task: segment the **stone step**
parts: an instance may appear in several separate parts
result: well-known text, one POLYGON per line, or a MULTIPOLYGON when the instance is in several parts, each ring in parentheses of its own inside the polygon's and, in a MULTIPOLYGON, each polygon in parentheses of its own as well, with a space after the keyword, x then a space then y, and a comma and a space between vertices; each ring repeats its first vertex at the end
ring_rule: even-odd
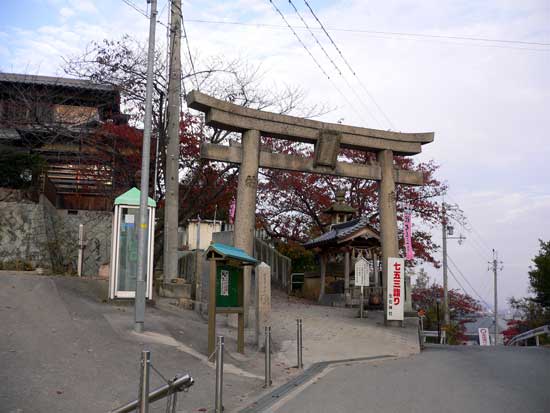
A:
POLYGON ((183 282, 164 282, 159 285, 159 295, 162 297, 182 299, 192 299, 192 292, 193 288, 191 283, 183 282))

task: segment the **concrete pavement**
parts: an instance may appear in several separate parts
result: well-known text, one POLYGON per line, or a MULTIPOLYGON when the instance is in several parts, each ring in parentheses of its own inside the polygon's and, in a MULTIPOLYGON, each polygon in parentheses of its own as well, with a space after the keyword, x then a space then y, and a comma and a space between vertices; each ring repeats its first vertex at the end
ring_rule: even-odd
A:
POLYGON ((406 358, 360 363, 346 363, 328 368, 295 392, 271 407, 268 411, 281 413, 300 412, 371 412, 406 413, 520 412, 541 413, 550 411, 550 393, 547 388, 550 381, 550 349, 534 348, 428 346, 427 350, 420 354, 406 358))
MULTIPOLYGON (((17 274, 0 271, 0 322, 2 326, 0 347, 0 413, 31 412, 89 412, 108 411, 136 397, 139 377, 139 359, 142 349, 152 350, 152 363, 167 379, 178 373, 188 373, 197 380, 189 392, 179 397, 179 412, 211 411, 214 401, 215 366, 207 360, 207 322, 193 311, 177 309, 166 302, 147 308, 145 334, 133 333, 133 306, 102 302, 96 298, 98 291, 89 280, 70 277, 42 276, 26 273, 17 274)), ((418 351, 415 327, 385 329, 374 313, 367 321, 355 318, 356 310, 318 306, 301 300, 289 299, 282 293, 274 292, 272 322, 274 349, 272 375, 275 388, 299 376, 302 372, 296 369, 296 317, 304 318, 304 364, 306 369, 315 362, 339 359, 386 355, 407 356, 418 351)), ((236 411, 251 404, 271 390, 263 390, 264 354, 254 346, 254 329, 247 330, 245 357, 236 353, 236 332, 220 315, 216 331, 226 337, 224 400, 226 411, 236 411)), ((154 373, 151 388, 163 384, 162 379, 154 373)), ((165 405, 159 401, 150 411, 163 411, 165 405)))
MULTIPOLYGON (((187 393, 179 395, 178 412, 208 411, 214 404, 214 369, 201 352, 200 334, 196 334, 204 323, 198 316, 193 320, 194 313, 190 312, 183 323, 179 316, 151 308, 147 309, 147 334, 139 335, 131 332, 133 308, 96 302, 72 290, 70 278, 1 274, 0 279, 0 320, 2 327, 0 345, 0 412, 78 413, 106 412, 136 397, 139 380, 139 357, 142 349, 151 349, 153 365, 168 379, 179 373, 187 373, 196 378, 196 383, 187 393), (178 340, 185 336, 196 337, 200 340, 190 340, 184 345, 178 340)), ((263 382, 260 377, 234 366, 233 371, 229 365, 225 377, 224 400, 228 411, 245 402, 250 393, 255 394, 263 382)), ((151 380, 151 388, 163 384, 162 379, 154 373, 151 380)), ((164 411, 165 403, 159 402, 152 406, 151 412, 164 411)), ((226 363, 233 363, 229 354, 226 363)))

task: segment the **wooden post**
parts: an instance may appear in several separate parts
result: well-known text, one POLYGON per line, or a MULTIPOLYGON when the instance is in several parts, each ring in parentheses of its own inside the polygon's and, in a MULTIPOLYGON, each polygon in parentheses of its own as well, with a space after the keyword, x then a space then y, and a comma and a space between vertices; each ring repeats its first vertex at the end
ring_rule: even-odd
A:
POLYGON ((216 333, 216 261, 211 257, 210 262, 209 294, 208 313, 208 354, 211 355, 214 351, 215 347, 216 333))
POLYGON ((351 304, 350 281, 350 254, 349 249, 346 248, 346 250, 344 254, 344 294, 346 306, 351 304))
POLYGON ((323 253, 323 255, 321 255, 321 265, 320 284, 320 288, 319 301, 321 301, 324 296, 325 292, 325 287, 326 267, 326 257, 323 253))

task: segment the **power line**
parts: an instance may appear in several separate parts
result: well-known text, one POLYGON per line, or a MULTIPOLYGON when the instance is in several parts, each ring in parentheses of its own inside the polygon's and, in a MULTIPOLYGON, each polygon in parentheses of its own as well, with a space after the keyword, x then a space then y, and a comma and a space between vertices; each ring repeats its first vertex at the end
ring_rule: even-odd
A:
POLYGON ((313 16, 319 24, 322 30, 335 48, 344 62, 352 73, 355 75, 355 72, 349 63, 345 58, 343 54, 327 31, 324 26, 315 13, 307 1, 308 0, 304 0, 304 2, 310 11, 313 16))
POLYGON ((357 92, 351 85, 344 76, 342 72, 338 66, 330 56, 317 37, 313 32, 301 14, 295 6, 292 0, 288 0, 295 12, 308 30, 310 34, 321 49, 327 58, 331 63, 342 78, 348 87, 362 105, 367 112, 375 121, 379 123, 379 121, 370 110, 366 104, 357 93, 357 92))
POLYGON ((307 52, 314 61, 318 67, 327 78, 330 79, 330 77, 322 67, 315 57, 313 55, 305 44, 302 40, 297 34, 293 27, 292 27, 278 7, 274 4, 272 0, 268 0, 274 8, 278 13, 284 21, 289 29, 290 29, 301 45, 307 52))
POLYGON ((179 11, 179 13, 181 20, 183 32, 183 37, 185 38, 186 46, 190 63, 194 76, 197 89, 197 90, 201 90, 200 89, 194 63, 189 43, 189 39, 187 33, 185 25, 185 21, 182 10, 177 4, 176 7, 179 11))
MULTIPOLYGON (((458 266, 450 256, 448 256, 448 257, 450 261, 453 265, 454 267, 462 277, 464 280, 472 290, 480 299, 483 303, 489 307, 491 306, 485 301, 485 300, 477 291, 472 285, 469 281, 464 275, 458 266)), ((450 268, 449 271, 451 271, 450 268)))
POLYGON ((286 24, 289 29, 290 29, 301 45, 306 51, 314 62, 324 75, 331 83, 341 96, 343 96, 350 106, 362 120, 366 123, 362 115, 356 110, 354 106, 350 104, 349 100, 347 98, 340 90, 333 81, 314 56, 309 49, 298 35, 294 29, 290 24, 278 7, 274 4, 272 0, 269 1, 273 7, 278 13, 286 24))
POLYGON ((388 116, 380 106, 377 102, 374 97, 369 91, 357 75, 349 63, 345 58, 343 54, 336 44, 319 19, 309 4, 307 0, 303 0, 313 16, 319 24, 321 28, 340 55, 342 59, 345 63, 364 91, 371 100, 382 114, 392 129, 396 129, 388 116))
MULTIPOLYGON (((140 8, 130 0, 120 0, 124 3, 142 15, 148 19, 150 17, 148 12, 147 11, 140 8)), ((157 23, 163 26, 168 29, 171 29, 165 23, 159 20, 156 20, 156 24, 157 23)))
POLYGON ((139 13, 148 18, 149 17, 147 11, 140 8, 132 2, 128 0, 122 0, 123 2, 132 8, 139 13))
MULTIPOLYGON (((466 226, 463 222, 457 221, 461 227, 473 235, 474 235, 479 239, 472 238, 472 240, 476 242, 481 248, 481 249, 485 248, 488 252, 492 254, 492 250, 484 240, 476 229, 470 221, 468 224, 469 228, 467 227, 466 226)), ((452 202, 453 202, 458 205, 458 203, 451 195, 447 193, 448 198, 452 200, 452 202)))
POLYGON ((329 56, 326 50, 319 41, 317 37, 313 32, 305 20, 299 12, 292 1, 293 0, 289 0, 289 2, 292 7, 298 16, 313 38, 319 46, 327 58, 332 64, 336 70, 341 76, 343 74, 342 73, 340 69, 336 64, 333 59, 329 56))
MULTIPOLYGON (((514 44, 536 46, 550 46, 550 43, 536 42, 531 42, 515 40, 488 38, 482 38, 462 36, 457 36, 435 35, 418 33, 404 32, 397 32, 379 31, 363 29, 350 29, 330 27, 326 27, 326 31, 337 32, 341 32, 371 34, 375 34, 387 36, 414 37, 433 39, 462 40, 473 42, 487 42, 507 44, 514 44)), ((250 23, 234 21, 213 20, 199 19, 188 19, 188 22, 208 24, 227 25, 234 25, 254 27, 261 27, 279 29, 285 29, 286 27, 282 25, 262 23, 250 23)), ((543 51, 549 49, 540 49, 518 48, 522 50, 539 50, 543 51)), ((294 26, 298 29, 307 29, 303 26, 294 26)), ((319 28, 312 28, 312 30, 323 30, 319 28)))
MULTIPOLYGON (((181 20, 183 34, 179 37, 185 39, 187 52, 188 52, 188 57, 197 88, 199 90, 199 84, 192 55, 191 53, 189 41, 185 25, 185 20, 181 8, 175 5, 181 20)), ((121 0, 126 4, 145 17, 149 18, 148 12, 140 8, 129 0, 121 0)), ((170 31, 172 31, 171 27, 165 23, 159 20, 155 21, 165 27, 170 31)), ((162 12, 168 3, 172 4, 172 0, 167 0, 164 7, 161 11, 162 12)))

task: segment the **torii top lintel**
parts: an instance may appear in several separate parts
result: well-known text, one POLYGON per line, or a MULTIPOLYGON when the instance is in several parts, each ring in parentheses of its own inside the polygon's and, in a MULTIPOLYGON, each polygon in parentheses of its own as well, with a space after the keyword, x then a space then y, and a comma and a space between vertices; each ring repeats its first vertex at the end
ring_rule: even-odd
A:
POLYGON ((191 91, 186 98, 188 106, 206 114, 206 123, 211 126, 237 132, 243 132, 247 130, 257 130, 265 135, 288 140, 312 143, 317 143, 322 133, 331 132, 340 135, 340 147, 370 151, 391 150, 397 155, 413 155, 421 152, 421 145, 432 142, 434 138, 434 132, 420 133, 404 133, 329 123, 247 108, 225 101, 220 100, 197 91, 191 91))

